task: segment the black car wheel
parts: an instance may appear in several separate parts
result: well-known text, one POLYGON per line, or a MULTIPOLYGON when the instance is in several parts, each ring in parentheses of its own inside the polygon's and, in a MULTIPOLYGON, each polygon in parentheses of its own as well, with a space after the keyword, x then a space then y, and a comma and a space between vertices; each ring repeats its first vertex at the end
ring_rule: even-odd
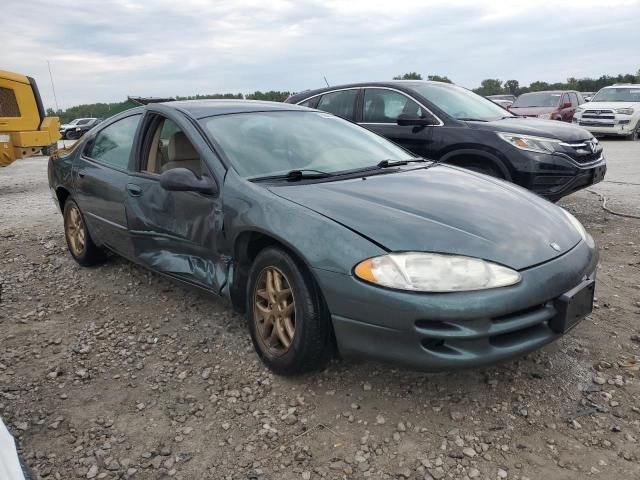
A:
POLYGON ((68 130, 64 132, 63 138, 69 140, 73 139, 72 136, 74 132, 72 130, 68 130))
POLYGON ((80 133, 73 131, 71 131, 67 133, 66 138, 70 140, 74 140, 78 139, 81 135, 80 133))
POLYGON ((65 236, 68 248, 74 259, 82 266, 92 266, 101 263, 105 260, 105 255, 103 250, 96 246, 91 237, 88 230, 82 214, 77 204, 69 198, 65 203, 63 212, 65 236))
POLYGON ((639 139, 640 139, 640 121, 639 124, 635 130, 632 134, 627 136, 626 139, 631 141, 635 141, 639 139))
POLYGON ((286 252, 280 248, 268 247, 259 253, 250 269, 247 302, 247 312, 250 331, 253 343, 259 356, 266 365, 276 373, 284 375, 293 375, 320 368, 329 358, 331 334, 329 320, 318 290, 313 280, 303 267, 286 252))

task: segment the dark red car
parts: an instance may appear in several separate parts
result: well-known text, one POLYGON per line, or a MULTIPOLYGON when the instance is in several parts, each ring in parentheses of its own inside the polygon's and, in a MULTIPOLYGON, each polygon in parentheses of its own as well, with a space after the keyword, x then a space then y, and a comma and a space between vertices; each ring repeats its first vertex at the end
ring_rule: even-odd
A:
POLYGON ((516 100, 509 109, 513 113, 520 116, 535 117, 543 119, 558 120, 567 122, 571 122, 576 109, 578 105, 586 103, 580 92, 574 91, 566 91, 558 90, 556 91, 541 91, 522 94, 516 100))

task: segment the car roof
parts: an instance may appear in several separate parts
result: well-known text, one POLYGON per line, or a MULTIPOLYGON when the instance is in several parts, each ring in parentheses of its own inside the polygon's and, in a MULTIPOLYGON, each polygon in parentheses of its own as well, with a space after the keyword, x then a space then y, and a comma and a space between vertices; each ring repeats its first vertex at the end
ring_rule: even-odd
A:
POLYGON ((603 87, 603 89, 606 88, 640 88, 640 84, 634 84, 627 83, 623 84, 616 84, 603 87))
POLYGON ((214 116, 241 113, 279 111, 311 111, 309 109, 295 105, 284 103, 252 100, 228 99, 212 99, 208 100, 199 100, 177 101, 161 103, 161 105, 179 110, 197 119, 214 116))
POLYGON ((418 85, 433 84, 453 87, 455 85, 444 82, 421 80, 393 80, 391 81, 384 81, 362 82, 329 86, 317 89, 303 91, 291 96, 287 101, 297 102, 297 101, 324 93, 333 91, 353 88, 370 87, 387 87, 401 89, 409 89, 418 85))

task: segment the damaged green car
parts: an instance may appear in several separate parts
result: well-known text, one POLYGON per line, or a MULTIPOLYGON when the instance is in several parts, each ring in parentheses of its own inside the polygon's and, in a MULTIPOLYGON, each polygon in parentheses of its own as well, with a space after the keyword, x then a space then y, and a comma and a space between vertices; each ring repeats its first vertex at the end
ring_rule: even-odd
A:
MULTIPOLYGON (((476 173, 418 158, 370 131, 329 114, 294 105, 245 101, 197 101, 153 104, 123 112, 88 132, 68 154, 50 160, 48 174, 53 198, 63 214, 65 233, 70 253, 83 266, 104 262, 108 250, 160 273, 230 300, 236 309, 246 312, 254 345, 261 359, 278 374, 292 374, 320 368, 336 349, 343 356, 368 357, 429 371, 485 365, 520 355, 561 337, 591 311, 598 254, 594 241, 574 217, 561 208, 514 185, 476 173)), ((422 128, 419 119, 408 128, 422 128)))

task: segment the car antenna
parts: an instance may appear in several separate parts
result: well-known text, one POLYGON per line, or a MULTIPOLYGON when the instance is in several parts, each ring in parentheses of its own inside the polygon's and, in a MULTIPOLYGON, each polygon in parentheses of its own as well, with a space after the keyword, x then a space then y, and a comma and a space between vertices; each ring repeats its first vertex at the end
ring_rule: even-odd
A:
POLYGON ((323 76, 325 82, 328 88, 329 86, 330 88, 330 85, 328 81, 327 80, 326 76, 323 76))

